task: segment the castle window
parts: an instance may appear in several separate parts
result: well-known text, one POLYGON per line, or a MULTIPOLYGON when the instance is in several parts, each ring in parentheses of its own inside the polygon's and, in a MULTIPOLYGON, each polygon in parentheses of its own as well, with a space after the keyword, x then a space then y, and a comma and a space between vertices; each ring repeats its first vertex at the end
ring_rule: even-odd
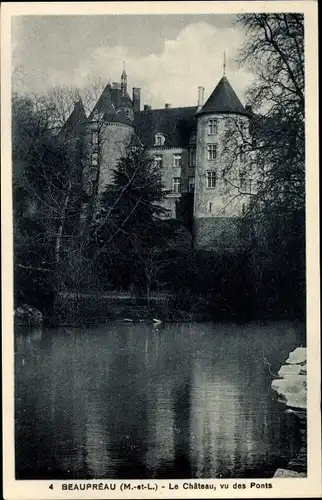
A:
POLYGON ((175 193, 180 193, 181 191, 181 178, 179 177, 174 177, 172 183, 172 191, 175 193))
POLYGON ((241 190, 246 190, 247 188, 247 182, 245 173, 240 173, 239 178, 239 185, 241 190))
POLYGON ((157 154, 159 155, 154 155, 154 166, 158 169, 162 169, 163 165, 163 158, 161 154, 157 154))
POLYGON ((95 130, 94 132, 93 130, 92 137, 92 145, 94 146, 98 145, 99 141, 99 135, 97 130, 95 130))
POLYGON ((218 120, 216 119, 209 119, 208 122, 208 135, 213 135, 217 133, 218 129, 218 120))
POLYGON ((211 213, 212 211, 212 202, 208 202, 208 206, 207 209, 208 207, 208 212, 211 213))
POLYGON ((208 144, 207 147, 207 156, 208 160, 215 160, 217 157, 217 145, 215 144, 208 144))
POLYGON ((158 146, 163 146, 165 142, 165 136, 162 134, 159 133, 155 135, 155 144, 153 145, 158 146))
POLYGON ((192 176, 188 178, 188 190, 190 193, 194 192, 195 184, 195 177, 192 176))
POLYGON ((192 132, 190 138, 190 143, 195 143, 196 141, 196 133, 194 132, 192 132))
POLYGON ((242 203, 242 208, 241 212, 242 210, 242 215, 245 215, 246 213, 246 204, 244 203, 242 203))
POLYGON ((96 180, 95 182, 95 180, 91 180, 89 184, 89 193, 90 195, 94 195, 95 191, 96 180))
POLYGON ((181 154, 174 154, 173 157, 173 167, 178 168, 182 167, 181 166, 181 162, 182 158, 181 154))
POLYGON ((196 164, 196 150, 194 149, 190 149, 189 156, 189 165, 190 167, 194 167, 196 164))
POLYGON ((91 156, 91 165, 93 166, 97 166, 98 164, 98 154, 97 152, 93 152, 91 156))
POLYGON ((208 171, 207 174, 207 187, 210 188, 215 188, 216 186, 216 172, 214 171, 208 171))
POLYGON ((240 119, 239 122, 239 126, 241 130, 241 131, 245 131, 246 127, 246 124, 244 120, 240 119))

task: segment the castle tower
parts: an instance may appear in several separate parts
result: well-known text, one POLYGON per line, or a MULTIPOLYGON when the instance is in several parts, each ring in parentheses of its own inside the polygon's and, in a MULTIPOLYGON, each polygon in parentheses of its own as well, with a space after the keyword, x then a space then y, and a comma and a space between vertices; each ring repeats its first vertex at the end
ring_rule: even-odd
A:
POLYGON ((116 166, 119 159, 126 155, 129 146, 134 132, 132 120, 128 116, 122 105, 121 89, 115 84, 111 85, 107 84, 89 117, 88 122, 88 144, 90 152, 88 160, 88 167, 84 177, 85 182, 89 186, 84 190, 89 193, 95 191, 99 194, 103 192, 109 184, 113 183, 113 171, 116 166), (92 189, 90 186, 92 182, 96 183, 96 190, 92 189))
POLYGON ((231 162, 231 153, 227 145, 228 140, 234 142, 234 152, 238 151, 238 144, 243 144, 243 139, 248 132, 249 126, 249 114, 243 106, 225 75, 225 64, 224 66, 224 75, 204 105, 198 108, 196 115, 197 121, 197 140, 194 209, 194 243, 196 248, 205 249, 215 249, 233 247, 239 244, 240 237, 239 230, 244 200, 243 196, 239 196, 241 186, 240 182, 244 182, 243 173, 243 154, 237 155, 235 161, 231 162))
POLYGON ((123 63, 123 71, 121 75, 121 92, 122 96, 126 96, 127 94, 127 75, 125 69, 125 63, 123 63))

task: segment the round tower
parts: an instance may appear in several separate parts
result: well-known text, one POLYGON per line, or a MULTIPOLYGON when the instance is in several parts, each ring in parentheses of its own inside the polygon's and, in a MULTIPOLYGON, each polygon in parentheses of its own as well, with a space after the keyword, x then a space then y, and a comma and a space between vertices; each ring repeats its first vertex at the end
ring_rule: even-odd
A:
POLYGON ((234 247, 239 244, 240 239, 239 226, 245 200, 243 196, 239 196, 241 184, 243 180, 243 156, 241 146, 248 133, 249 125, 249 115, 235 93, 227 78, 224 75, 204 105, 199 107, 196 115, 197 121, 196 165, 194 206, 194 243, 196 248, 203 249, 214 249, 234 247))
POLYGON ((109 184, 113 183, 113 173, 118 161, 121 157, 125 157, 133 135, 133 122, 128 118, 122 109, 114 114, 110 114, 103 117, 102 134, 101 150, 100 167, 98 187, 98 193, 103 192, 109 184))

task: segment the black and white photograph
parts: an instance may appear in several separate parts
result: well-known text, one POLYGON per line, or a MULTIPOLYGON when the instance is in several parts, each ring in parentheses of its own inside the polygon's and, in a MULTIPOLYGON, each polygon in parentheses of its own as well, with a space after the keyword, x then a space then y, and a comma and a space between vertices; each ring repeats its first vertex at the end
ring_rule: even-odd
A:
POLYGON ((11 411, 13 483, 24 484, 26 499, 30 482, 45 484, 48 498, 82 498, 104 494, 106 498, 172 497, 274 496, 285 479, 297 481, 292 497, 302 494, 309 477, 318 480, 320 459, 309 460, 308 435, 320 451, 320 429, 314 413, 319 403, 319 334, 317 295, 319 270, 315 251, 318 247, 318 188, 317 125, 314 114, 318 107, 314 32, 306 19, 318 16, 314 2, 278 3, 247 3, 247 9, 229 7, 230 2, 190 3, 196 9, 174 11, 175 2, 147 2, 138 9, 105 2, 106 12, 95 12, 86 1, 68 13, 56 3, 57 13, 48 13, 40 1, 32 13, 15 13, 11 3, 10 30, 10 95, 6 96, 10 114, 8 160, 1 165, 10 181, 11 204, 4 214, 12 233, 7 239, 13 264, 5 266, 12 280, 12 296, 6 309, 13 329, 5 331, 12 351, 12 388, 5 411, 11 411), (310 154, 308 139, 312 139, 317 148, 310 154), (309 74, 307 63, 310 55, 314 70, 309 74))

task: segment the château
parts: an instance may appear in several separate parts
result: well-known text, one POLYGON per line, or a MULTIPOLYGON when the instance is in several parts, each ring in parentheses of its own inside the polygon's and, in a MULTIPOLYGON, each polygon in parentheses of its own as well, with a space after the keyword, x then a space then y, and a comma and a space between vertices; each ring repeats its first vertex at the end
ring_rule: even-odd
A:
POLYGON ((201 85, 196 96, 197 104, 185 107, 173 107, 168 103, 161 109, 153 109, 148 105, 141 106, 141 89, 136 87, 132 88, 132 98, 128 92, 126 69, 122 69, 121 82, 108 83, 88 116, 81 100, 76 102, 73 111, 62 129, 63 134, 72 134, 74 129, 85 128, 90 134, 90 160, 83 174, 83 188, 89 196, 95 192, 99 195, 112 181, 112 175, 119 159, 125 156, 129 148, 145 147, 159 169, 166 194, 164 204, 168 218, 177 218, 184 197, 190 197, 192 208, 193 241, 196 248, 207 249, 218 246, 218 242, 239 242, 240 219, 244 215, 253 186, 249 174, 246 176, 245 159, 242 144, 249 135, 252 113, 250 106, 244 107, 224 73, 207 100, 204 99, 205 90, 201 85), (227 144, 232 138, 234 142, 234 151, 238 152, 233 159, 227 144))

